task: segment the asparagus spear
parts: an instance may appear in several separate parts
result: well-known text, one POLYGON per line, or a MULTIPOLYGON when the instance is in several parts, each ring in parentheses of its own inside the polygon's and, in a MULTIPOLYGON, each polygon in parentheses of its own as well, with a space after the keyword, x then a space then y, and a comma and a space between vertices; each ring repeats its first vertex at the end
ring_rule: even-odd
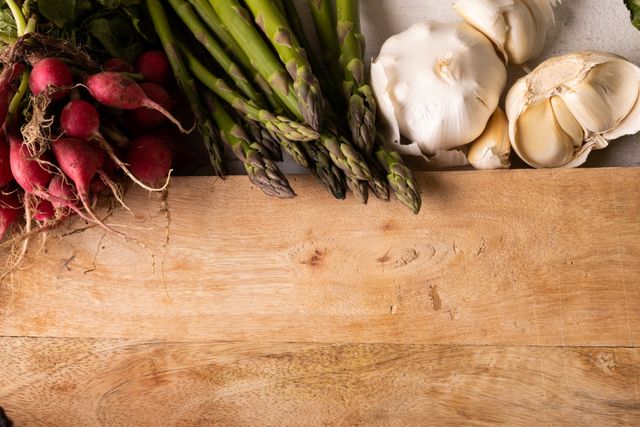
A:
POLYGON ((337 18, 337 29, 340 46, 340 62, 344 75, 343 89, 348 106, 348 111, 347 115, 353 141, 363 153, 371 155, 376 135, 375 125, 376 103, 372 91, 366 80, 362 46, 364 38, 360 32, 359 5, 359 0, 336 0, 337 18))
POLYGON ((304 120, 305 118, 300 110, 291 78, 278 59, 271 51, 259 32, 255 27, 247 10, 240 5, 237 0, 210 0, 211 5, 220 19, 225 23, 229 32, 250 59, 253 66, 270 85, 287 109, 299 120, 304 120))
POLYGON ((208 96, 207 100, 212 114, 219 127, 221 139, 227 143, 236 157, 243 162, 249 179, 267 195, 285 199, 294 198, 295 194, 284 175, 280 171, 274 162, 262 156, 255 143, 250 142, 249 137, 245 131, 232 117, 225 109, 221 102, 215 96, 208 96))
POLYGON ((364 204, 368 204, 368 196, 369 198, 368 189, 369 187, 366 181, 362 181, 356 180, 352 178, 347 178, 347 185, 349 189, 359 201, 360 201, 364 204))
POLYGON ((328 71, 332 81, 335 86, 341 86, 343 79, 339 63, 340 51, 336 27, 337 27, 335 16, 331 0, 309 0, 309 3, 322 53, 321 57, 328 71))
POLYGON ((243 94, 248 98, 261 105, 265 105, 266 101, 262 93, 257 90, 253 87, 240 68, 225 51, 211 34, 196 14, 191 4, 185 0, 169 0, 170 4, 180 18, 193 34, 196 39, 200 42, 224 71, 232 78, 234 83, 243 94))
POLYGON ((320 85, 307 58, 304 50, 297 39, 286 18, 272 0, 245 0, 246 5, 253 14, 255 21, 269 40, 282 61, 294 82, 293 87, 297 97, 299 106, 306 123, 315 130, 319 130, 323 119, 322 115, 323 107, 323 97, 320 85))
POLYGON ((329 192, 337 199, 343 200, 346 196, 346 186, 344 173, 338 167, 332 163, 330 154, 326 148, 322 145, 317 143, 312 142, 303 145, 303 148, 307 154, 310 160, 310 164, 309 168, 312 174, 318 178, 329 192))
POLYGON ((288 139, 296 141, 311 141, 317 139, 319 136, 317 132, 301 124, 282 116, 276 116, 269 111, 260 109, 253 101, 245 99, 232 88, 223 80, 216 76, 211 72, 199 61, 195 57, 184 44, 179 46, 188 66, 194 74, 197 79, 206 86, 218 96, 222 98, 241 114, 248 119, 261 123, 268 130, 288 139))
POLYGON ((369 187, 378 199, 386 202, 390 201, 390 191, 389 184, 386 175, 379 166, 378 168, 377 162, 372 162, 374 163, 370 163, 370 168, 372 172, 372 179, 368 183, 369 187))
POLYGON ((177 47, 170 28, 166 14, 159 0, 146 0, 147 8, 157 34, 168 58, 179 86, 187 99, 192 110, 197 123, 198 129, 201 134, 215 172, 219 176, 225 176, 225 171, 223 150, 219 140, 214 136, 216 135, 212 121, 207 115, 199 97, 196 84, 185 65, 177 47))
POLYGON ((387 173, 387 178, 391 188, 401 202, 416 214, 418 214, 421 208, 421 198, 419 188, 411 171, 404 163, 400 155, 385 148, 382 143, 383 137, 379 134, 377 139, 381 142, 376 145, 376 157, 380 165, 387 173))
MULTIPOLYGON (((188 0, 204 22, 220 41, 228 56, 236 59, 246 73, 252 75, 255 86, 261 90, 267 100, 269 105, 274 113, 281 114, 285 111, 285 108, 273 91, 270 85, 266 81, 253 67, 251 61, 240 46, 231 35, 222 21, 215 12, 208 0, 188 0)), ((260 105, 262 107, 268 107, 265 105, 260 105)))
POLYGON ((346 176, 354 179, 368 181, 372 178, 371 172, 366 162, 362 156, 351 144, 349 140, 341 136, 327 132, 323 132, 320 136, 320 141, 325 148, 329 151, 331 158, 335 165, 342 169, 346 176))
POLYGON ((254 141, 256 141, 261 147, 260 152, 267 158, 274 161, 283 161, 281 147, 277 139, 272 136, 272 134, 265 129, 261 127, 258 123, 247 120, 245 120, 244 125, 250 134, 254 141))
POLYGON ((309 169, 311 166, 310 162, 304 148, 295 142, 283 137, 279 137, 278 140, 283 150, 299 165, 305 168, 309 169))
MULTIPOLYGON (((339 109, 340 105, 335 96, 338 92, 334 83, 323 63, 315 55, 306 34, 301 20, 293 0, 275 0, 275 2, 284 12, 298 40, 305 52, 311 66, 319 80, 322 91, 326 99, 328 99, 334 107, 339 109)), ((325 114, 325 120, 327 119, 325 114)))

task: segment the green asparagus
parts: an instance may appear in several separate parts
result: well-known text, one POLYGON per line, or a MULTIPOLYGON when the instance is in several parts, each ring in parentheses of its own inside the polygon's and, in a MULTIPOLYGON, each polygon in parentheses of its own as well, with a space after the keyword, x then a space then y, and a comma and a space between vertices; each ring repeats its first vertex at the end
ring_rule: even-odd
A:
POLYGON ((340 62, 344 76, 343 90, 348 107, 347 115, 353 141, 363 153, 371 155, 376 135, 375 124, 376 104, 371 87, 367 84, 363 56, 363 37, 360 31, 359 0, 336 0, 338 38, 340 45, 340 62))
POLYGON ((309 0, 309 3, 322 53, 321 57, 335 86, 342 86, 343 78, 339 63, 340 50, 336 27, 337 25, 331 0, 309 0))
POLYGON ((260 109, 253 101, 245 99, 232 88, 223 80, 216 76, 211 72, 190 52, 186 46, 180 44, 180 49, 189 67, 197 79, 206 86, 218 96, 223 99, 241 114, 248 119, 261 123, 268 130, 291 140, 304 142, 318 139, 319 136, 317 132, 301 124, 282 116, 276 116, 269 111, 260 109))
POLYGON ((337 199, 344 199, 346 196, 346 186, 344 173, 332 162, 330 154, 326 148, 322 145, 317 143, 312 142, 303 145, 303 148, 307 154, 310 160, 310 164, 309 168, 313 175, 317 177, 331 194, 337 199))
POLYGON ((295 197, 295 193, 291 188, 287 180, 274 162, 262 156, 255 143, 251 142, 246 132, 232 117, 225 109, 221 102, 215 96, 209 96, 209 106, 212 114, 219 127, 221 139, 227 143, 236 157, 243 162, 249 179, 267 195, 286 199, 295 197))
POLYGON ((283 161, 281 147, 277 139, 273 137, 271 133, 262 127, 258 123, 244 119, 244 125, 250 134, 254 141, 258 143, 261 147, 260 152, 267 158, 274 161, 283 161))
POLYGON ((367 163, 362 156, 351 144, 349 140, 341 136, 327 132, 323 132, 320 136, 320 141, 325 148, 329 151, 331 158, 335 165, 342 169, 346 176, 354 179, 368 181, 373 177, 367 163))
POLYGON ((224 176, 225 172, 223 148, 216 136, 215 127, 205 111, 205 107, 201 102, 195 82, 184 63, 172 34, 164 8, 159 0, 146 0, 146 5, 150 16, 161 43, 169 60, 177 82, 188 101, 193 112, 200 133, 217 176, 224 176))
POLYGON ((247 74, 252 76, 255 87, 261 90, 268 102, 268 105, 260 105, 261 108, 271 107, 271 111, 278 114, 284 114, 285 108, 269 84, 253 67, 251 61, 240 46, 231 35, 222 21, 217 15, 208 0, 189 0, 191 4, 203 21, 221 42, 221 44, 229 56, 236 59, 239 64, 247 74))
POLYGON ((240 68, 220 45, 218 41, 210 34, 208 30, 196 14, 191 4, 186 0, 168 0, 170 4, 177 14, 197 39, 211 55, 223 70, 232 78, 234 83, 245 96, 257 103, 261 105, 267 104, 261 92, 253 87, 240 68))
POLYGON ((366 181, 362 181, 351 178, 347 178, 347 185, 349 189, 356 198, 363 204, 367 204, 369 196, 368 189, 369 187, 366 181))
MULTIPOLYGON (((376 157, 380 165, 387 173, 387 178, 391 188, 401 203, 408 207, 414 214, 418 214, 421 208, 421 200, 420 191, 417 183, 411 171, 404 163, 400 155, 383 147, 383 143, 379 143, 376 147, 376 157)), ((383 137, 378 134, 378 138, 381 142, 383 137)))
POLYGON ((255 27, 247 10, 240 5, 237 0, 210 0, 211 5, 220 19, 226 24, 226 28, 241 48, 250 59, 253 66, 269 84, 285 106, 287 110, 291 112, 297 120, 304 120, 305 118, 300 110, 291 78, 278 59, 272 52, 260 33, 255 27))
POLYGON ((245 0, 246 5, 253 14, 256 22, 270 42, 284 64, 294 82, 293 86, 297 97, 300 110, 307 124, 315 130, 319 130, 323 119, 323 97, 320 85, 307 58, 304 50, 297 39, 286 18, 272 0, 245 0))

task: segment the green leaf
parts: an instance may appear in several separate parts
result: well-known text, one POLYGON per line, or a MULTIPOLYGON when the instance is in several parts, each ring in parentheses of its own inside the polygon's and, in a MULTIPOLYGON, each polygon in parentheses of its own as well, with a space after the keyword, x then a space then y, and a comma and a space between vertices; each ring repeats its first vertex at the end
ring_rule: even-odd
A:
POLYGON ((5 34, 12 38, 17 37, 17 30, 14 18, 10 11, 7 9, 0 9, 0 33, 5 34))
POLYGON ((119 8, 117 7, 124 6, 131 6, 138 5, 140 4, 140 0, 98 0, 98 3, 105 7, 112 9, 119 8))
POLYGON ((625 3, 628 9, 630 10, 631 14, 631 18, 633 25, 637 27, 636 28, 640 29, 640 0, 625 0, 625 3))
POLYGON ((76 0, 38 0, 38 8, 41 14, 48 20, 54 23, 57 27, 61 28, 65 26, 66 24, 71 23, 76 19, 76 0))
POLYGON ((132 63, 142 51, 144 47, 141 41, 138 39, 136 31, 127 17, 122 15, 117 15, 113 16, 96 18, 89 21, 86 26, 87 32, 98 41, 109 54, 114 57, 120 57, 132 63))

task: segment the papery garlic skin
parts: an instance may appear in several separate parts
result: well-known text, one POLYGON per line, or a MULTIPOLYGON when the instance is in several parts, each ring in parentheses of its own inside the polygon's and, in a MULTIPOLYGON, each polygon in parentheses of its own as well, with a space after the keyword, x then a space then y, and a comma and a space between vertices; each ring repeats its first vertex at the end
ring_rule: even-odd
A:
POLYGON ((482 170, 507 169, 511 166, 510 160, 511 146, 509 136, 509 126, 506 114, 502 110, 498 108, 491 117, 484 131, 481 136, 471 143, 468 155, 468 161, 474 168, 482 170))
POLYGON ((542 51, 549 32, 553 27, 555 23, 553 8, 559 2, 555 0, 458 0, 453 6, 456 11, 465 21, 484 34, 493 42, 508 62, 516 65, 525 63, 539 56, 542 51))
POLYGON ((428 158, 441 151, 465 145, 476 139, 483 131, 489 118, 496 108, 506 83, 506 68, 488 39, 466 23, 449 23, 430 22, 417 24, 387 40, 382 47, 379 56, 372 62, 371 77, 372 87, 379 104, 381 127, 388 141, 393 142, 393 148, 405 154, 421 154, 428 158), (409 140, 413 145, 401 145, 400 135, 409 140))
POLYGON ((610 53, 588 51, 569 54, 547 60, 529 74, 515 83, 507 95, 506 110, 509 121, 509 134, 514 151, 528 164, 537 168, 565 167, 577 167, 584 163, 592 150, 606 148, 611 140, 626 135, 640 132, 640 68, 621 57, 610 53))

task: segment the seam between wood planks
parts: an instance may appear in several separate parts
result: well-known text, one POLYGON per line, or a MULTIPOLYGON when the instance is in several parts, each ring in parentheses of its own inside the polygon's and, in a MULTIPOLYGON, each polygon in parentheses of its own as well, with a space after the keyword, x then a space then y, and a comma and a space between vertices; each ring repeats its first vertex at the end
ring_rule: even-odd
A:
POLYGON ((372 342, 352 341, 290 341, 232 340, 213 340, 209 341, 205 340, 191 341, 159 340, 139 338, 119 337, 84 337, 62 336, 40 336, 18 335, 0 335, 0 339, 29 339, 52 340, 120 341, 141 344, 164 344, 168 345, 175 344, 248 344, 269 345, 273 344, 286 345, 389 345, 413 347, 474 348, 520 348, 543 349, 624 349, 635 350, 640 348, 640 346, 634 345, 566 345, 510 344, 463 344, 457 343, 451 344, 435 343, 431 344, 425 343, 372 342))

